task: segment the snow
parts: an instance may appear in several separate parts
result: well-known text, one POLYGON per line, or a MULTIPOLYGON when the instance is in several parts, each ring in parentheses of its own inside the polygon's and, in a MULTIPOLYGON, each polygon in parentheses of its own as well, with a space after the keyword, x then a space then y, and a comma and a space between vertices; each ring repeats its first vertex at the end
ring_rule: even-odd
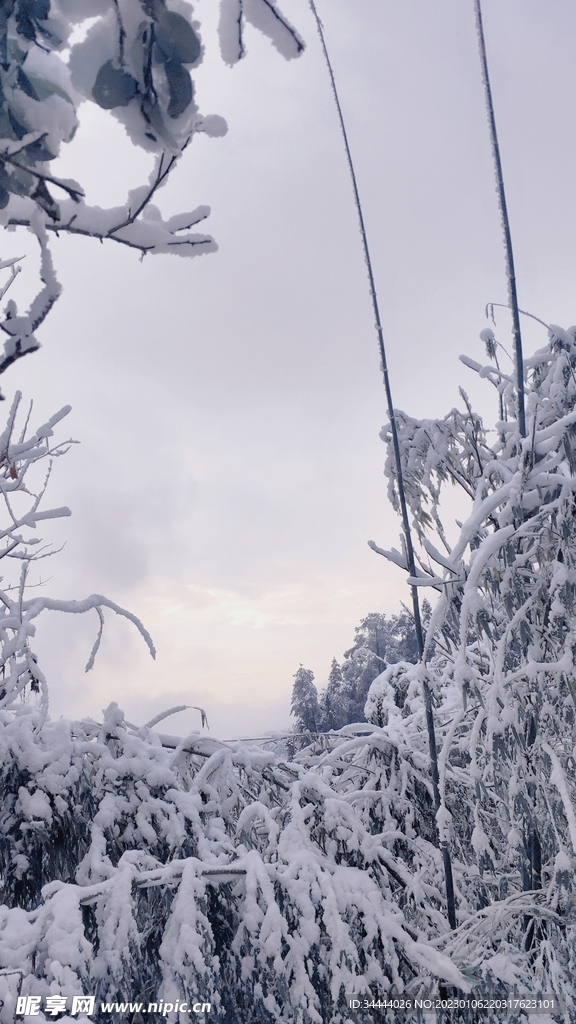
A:
MULTIPOLYGON (((413 584, 429 583, 441 592, 429 624, 426 646, 427 668, 435 698, 434 716, 443 799, 438 825, 455 858, 465 857, 465 871, 454 861, 460 925, 450 938, 437 944, 459 964, 480 967, 484 978, 528 991, 533 980, 532 955, 541 973, 539 984, 552 991, 571 990, 565 963, 573 959, 573 933, 554 931, 565 920, 567 872, 573 868, 576 834, 573 746, 572 736, 575 713, 574 658, 576 576, 574 568, 574 441, 576 390, 576 346, 573 331, 550 326, 548 346, 526 360, 526 437, 519 436, 513 375, 464 357, 461 362, 498 388, 501 414, 492 438, 462 392, 465 407, 437 420, 418 420, 396 412, 406 497, 413 520, 420 570, 413 584), (462 487, 471 505, 455 542, 449 543, 443 523, 442 495, 447 482, 462 487), (528 953, 526 931, 533 935, 534 948, 528 953), (485 907, 472 912, 481 891, 485 907)), ((416 728, 423 729, 416 707, 395 708, 394 694, 397 681, 394 665, 373 682, 365 713, 392 737, 408 732, 414 750, 416 728)), ((397 478, 388 425, 381 434, 389 446, 387 465, 392 502, 398 507, 397 478)), ((481 335, 493 360, 497 352, 494 331, 487 329, 481 335)), ((374 546, 377 551, 407 569, 403 556, 374 546)))
MULTIPOLYGON (((311 1020, 323 1021, 318 991, 305 965, 320 955, 326 967, 331 1001, 337 1005, 341 987, 350 992, 367 980, 388 992, 391 974, 402 985, 396 943, 416 969, 467 989, 459 969, 423 937, 423 919, 418 940, 380 878, 386 870, 380 857, 381 843, 369 840, 362 806, 351 805, 346 790, 322 782, 322 768, 306 769, 307 753, 291 764, 256 746, 214 743, 209 756, 161 746, 155 734, 129 728, 118 706, 111 704, 101 723, 38 722, 38 712, 4 716, 0 729, 4 771, 34 771, 35 789, 21 785, 13 813, 25 824, 38 822, 48 854, 42 870, 54 879, 43 884, 41 904, 29 909, 3 907, 0 968, 12 966, 16 956, 25 973, 22 992, 44 993, 57 984, 63 995, 94 988, 104 998, 137 989, 142 962, 143 906, 160 909, 163 891, 171 893, 170 910, 159 925, 158 995, 169 1001, 187 991, 209 991, 219 1014, 222 961, 238 955, 243 965, 243 980, 234 999, 251 990, 277 1015, 305 1011, 311 1020), (218 947, 209 893, 215 886, 234 921, 228 952, 218 947), (54 880, 56 849, 48 837, 61 821, 70 837, 59 879, 54 880), (82 906, 89 908, 99 935, 97 953, 86 934, 82 906), (90 792, 95 814, 87 802, 76 802, 79 791, 90 792), (32 969, 32 953, 43 950, 32 969), (62 802, 56 810, 55 792, 62 802)), ((343 736, 323 761, 355 766, 357 783, 373 785, 374 767, 379 763, 380 731, 366 737, 343 736)), ((23 852, 34 842, 34 830, 18 828, 11 841, 10 859, 21 858, 21 878, 36 869, 23 852)), ((4 866, 4 879, 14 878, 9 861, 4 866)), ((332 780, 348 775, 337 768, 332 780)), ((380 767, 386 773, 386 755, 380 767)))
MULTIPOLYGON (((226 743, 197 732, 181 739, 153 729, 178 706, 133 726, 113 701, 98 721, 50 721, 48 684, 32 648, 37 618, 46 610, 98 614, 97 635, 86 669, 98 654, 106 608, 134 624, 154 658, 154 641, 137 617, 101 594, 69 601, 28 593, 31 564, 47 554, 34 532, 40 522, 69 515, 67 507, 43 508, 48 476, 35 472, 66 452, 71 441, 54 441, 54 427, 70 412, 68 405, 28 437, 15 433, 21 398, 17 394, 0 441, 0 486, 7 511, 0 535, 8 579, 0 591, 0 761, 5 798, 1 818, 0 986, 2 1024, 14 1002, 7 971, 20 969, 22 994, 96 992, 98 998, 122 1000, 147 991, 171 1003, 184 993, 208 992, 215 1021, 246 1020, 248 1013, 301 1024, 349 1021, 341 993, 371 989, 379 994, 434 991, 447 984, 465 993, 478 984, 568 990, 576 968, 576 945, 566 892, 576 850, 574 763, 576 596, 574 493, 576 474, 576 331, 551 325, 547 346, 526 362, 527 436, 518 431, 514 374, 496 366, 497 339, 491 328, 481 332, 491 362, 461 361, 497 390, 500 414, 492 436, 461 391, 464 406, 439 419, 420 420, 396 413, 407 501, 418 546, 419 567, 409 583, 438 590, 422 665, 398 662, 373 680, 365 708, 369 722, 315 738, 299 751, 290 736, 266 749, 250 741, 226 743), (471 505, 455 544, 449 543, 442 519, 446 483, 461 486, 471 505), (432 785, 423 685, 431 690, 438 752, 440 807, 432 785), (442 847, 452 853, 458 927, 448 925, 442 847)), ((13 25, 23 47, 4 70, 4 91, 21 122, 21 138, 1 140, 3 162, 13 174, 2 193, 1 225, 31 230, 41 250, 39 292, 24 314, 9 300, 2 325, 7 338, 0 370, 39 345, 35 333, 61 293, 49 249, 50 232, 68 231, 133 247, 140 254, 202 255, 217 248, 211 236, 191 231, 210 214, 205 206, 164 219, 156 198, 196 131, 220 137, 226 124, 220 116, 200 114, 189 73, 203 58, 200 30, 184 0, 154 7, 135 0, 55 0, 38 39, 13 25), (76 182, 51 180, 49 163, 75 131, 79 103, 98 102, 123 124, 131 140, 156 156, 152 177, 112 210, 90 207, 76 182), (77 33, 67 66, 63 58, 72 28, 93 19, 85 34, 77 33), (170 31, 186 18, 185 47, 170 31)), ((264 33, 287 60, 302 53, 303 43, 274 0, 222 0, 220 30, 221 53, 230 65, 245 57, 245 23, 264 33)), ((387 463, 391 501, 399 507, 397 471, 390 450, 387 463)), ((407 571, 406 552, 371 547, 407 571)), ((358 643, 349 659, 357 668, 372 653, 358 643)))
POLYGON ((281 55, 287 59, 298 57, 304 51, 304 41, 279 8, 275 0, 221 0, 219 30, 220 45, 222 58, 229 65, 233 65, 246 56, 246 47, 244 41, 244 21, 248 21, 268 37, 281 55))

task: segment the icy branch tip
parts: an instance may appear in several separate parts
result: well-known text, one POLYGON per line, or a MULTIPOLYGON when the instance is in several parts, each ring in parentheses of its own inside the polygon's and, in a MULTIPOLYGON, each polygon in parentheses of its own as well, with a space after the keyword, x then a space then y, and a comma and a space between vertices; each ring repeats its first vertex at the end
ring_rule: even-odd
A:
POLYGON ((4 269, 22 261, 26 256, 22 256, 20 257, 13 257, 9 259, 0 262, 0 270, 4 269))
POLYGON ((482 365, 476 362, 476 361, 465 355, 460 355, 459 358, 460 361, 469 368, 479 373, 482 369, 482 365))

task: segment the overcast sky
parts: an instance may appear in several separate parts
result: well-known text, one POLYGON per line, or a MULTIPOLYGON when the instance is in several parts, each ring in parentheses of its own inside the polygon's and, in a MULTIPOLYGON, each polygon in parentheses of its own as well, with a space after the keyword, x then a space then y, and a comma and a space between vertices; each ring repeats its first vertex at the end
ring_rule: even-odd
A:
MULTIPOLYGON (((194 6, 208 53, 194 80, 200 109, 225 116, 230 130, 222 140, 197 136, 157 203, 167 215, 205 202, 213 209, 206 226, 219 244, 218 253, 189 260, 163 256, 145 259, 120 246, 75 238, 54 242, 54 255, 64 294, 39 334, 44 348, 9 371, 2 383, 8 397, 18 387, 35 400, 38 421, 68 402, 74 410, 61 429, 82 441, 56 467, 49 504, 69 504, 74 514, 51 534, 67 546, 52 562, 46 592, 63 599, 101 592, 140 616, 158 644, 155 664, 130 624, 108 616, 104 643, 93 673, 83 674, 97 618, 69 621, 51 612, 40 622, 38 644, 51 687, 52 715, 95 716, 113 699, 139 724, 173 703, 201 704, 217 736, 253 735, 288 726, 292 676, 301 661, 324 684, 332 659, 351 645, 358 620, 371 611, 394 613, 408 596, 403 574, 369 551, 366 541, 397 546, 400 526, 387 506, 380 427, 387 419, 366 277, 342 143, 316 32, 306 0, 281 0, 280 5, 308 44, 303 57, 287 63, 256 30, 247 29, 247 59, 231 70, 220 61, 214 0, 199 0, 194 6)), ((358 173, 386 333, 395 404, 414 415, 441 416, 457 403, 461 383, 488 417, 495 412, 491 390, 457 361, 462 351, 481 360, 485 302, 507 302, 501 239, 476 45, 472 0, 317 0, 336 74, 358 173)), ((576 207, 574 200, 576 93, 573 72, 576 6, 568 0, 484 0, 485 26, 516 254, 520 305, 564 327, 575 321, 576 207)), ((150 173, 150 157, 136 150, 110 115, 86 103, 80 131, 61 159, 57 172, 82 181, 93 204, 116 205, 150 173)), ((164 728, 181 734, 199 725, 191 711, 169 720, 164 728)), ((1 256, 28 251, 25 237, 6 235, 1 256)), ((545 344, 545 332, 526 324, 526 350, 545 344)), ((502 315, 498 334, 506 344, 508 327, 502 315)))

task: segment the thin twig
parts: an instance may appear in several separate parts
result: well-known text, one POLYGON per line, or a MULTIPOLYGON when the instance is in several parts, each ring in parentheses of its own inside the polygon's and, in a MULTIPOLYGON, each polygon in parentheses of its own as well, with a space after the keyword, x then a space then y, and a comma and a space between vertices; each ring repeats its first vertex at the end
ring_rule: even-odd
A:
POLYGON ((78 203, 83 199, 85 194, 81 189, 75 188, 50 175, 36 170, 32 167, 21 164, 11 156, 5 155, 0 158, 0 162, 7 162, 19 169, 28 173, 40 181, 48 182, 60 188, 66 192, 74 202, 78 203))
MULTIPOLYGON (((542 325, 548 330, 550 329, 550 325, 545 322, 540 318, 533 314, 525 310, 518 308, 518 312, 523 315, 531 318, 542 325)), ((488 318, 488 309, 492 310, 495 307, 510 309, 509 305, 503 303, 491 302, 486 305, 486 315, 488 318)), ((492 312, 492 320, 494 323, 494 317, 492 312)))

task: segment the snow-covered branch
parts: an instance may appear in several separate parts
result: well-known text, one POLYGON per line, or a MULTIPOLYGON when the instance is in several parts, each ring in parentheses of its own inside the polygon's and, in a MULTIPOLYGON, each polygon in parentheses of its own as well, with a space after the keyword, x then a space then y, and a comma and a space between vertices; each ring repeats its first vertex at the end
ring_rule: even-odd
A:
POLYGON ((102 595, 92 595, 82 601, 63 601, 44 596, 26 597, 31 567, 54 552, 41 545, 40 539, 30 533, 41 522, 71 515, 67 507, 41 509, 50 474, 50 467, 43 483, 36 492, 31 489, 30 475, 35 464, 45 459, 52 460, 66 452, 73 441, 52 443, 54 428, 70 411, 70 406, 64 407, 27 438, 26 433, 29 415, 17 442, 13 437, 22 394, 17 393, 11 407, 6 428, 0 436, 0 494, 5 510, 5 522, 0 525, 0 557, 19 566, 17 582, 0 580, 0 708, 11 708, 30 692, 40 694, 41 721, 46 717, 48 706, 47 682, 29 645, 36 632, 35 620, 45 609, 76 614, 95 609, 100 619, 100 629, 86 668, 91 668, 100 643, 103 621, 103 608, 108 608, 132 622, 142 635, 153 658, 156 654, 151 638, 138 618, 102 595))
MULTIPOLYGON (((210 214, 206 206, 165 219, 152 201, 174 169, 197 132, 217 137, 226 133, 226 122, 218 115, 202 116, 195 101, 192 74, 205 56, 198 22, 192 19, 191 6, 182 0, 154 3, 144 0, 81 0, 73 5, 64 0, 32 5, 28 0, 15 0, 14 17, 0 31, 0 224, 11 229, 23 227, 35 233, 41 247, 41 290, 26 314, 19 315, 14 303, 10 303, 0 327, 9 337, 0 360, 0 373, 40 346, 35 334, 62 291, 53 270, 48 243, 49 231, 117 242, 140 253, 189 256, 214 252, 218 248, 211 236, 190 230, 210 214), (50 164, 78 129, 78 108, 83 101, 95 103, 121 121, 133 143, 156 155, 156 164, 148 184, 132 190, 125 206, 107 210, 88 205, 81 183, 51 174, 50 164), (75 27, 88 20, 86 37, 72 46, 66 63, 61 56, 75 27)), ((230 38, 231 25, 236 25, 241 43, 244 18, 269 37, 286 59, 299 55, 305 45, 273 0, 239 0, 238 11, 222 0, 221 39, 230 38)))

